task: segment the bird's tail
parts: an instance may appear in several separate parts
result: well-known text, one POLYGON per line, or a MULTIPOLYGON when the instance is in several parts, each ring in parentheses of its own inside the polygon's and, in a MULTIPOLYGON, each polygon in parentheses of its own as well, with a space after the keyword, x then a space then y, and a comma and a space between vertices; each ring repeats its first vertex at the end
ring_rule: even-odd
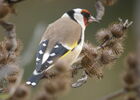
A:
POLYGON ((32 75, 28 80, 26 83, 28 85, 36 86, 41 78, 45 75, 41 74, 38 74, 40 75, 32 75))

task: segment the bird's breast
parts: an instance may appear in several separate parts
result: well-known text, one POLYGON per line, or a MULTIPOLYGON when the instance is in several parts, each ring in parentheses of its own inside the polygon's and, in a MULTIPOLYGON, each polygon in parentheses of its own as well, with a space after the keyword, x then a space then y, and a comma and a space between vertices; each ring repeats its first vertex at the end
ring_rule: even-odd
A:
POLYGON ((84 34, 84 30, 81 34, 82 36, 81 35, 81 40, 79 44, 76 46, 78 47, 76 47, 68 54, 63 58, 59 60, 66 62, 68 65, 72 65, 78 57, 81 52, 81 51, 83 47, 84 41, 84 36, 85 38, 84 34))

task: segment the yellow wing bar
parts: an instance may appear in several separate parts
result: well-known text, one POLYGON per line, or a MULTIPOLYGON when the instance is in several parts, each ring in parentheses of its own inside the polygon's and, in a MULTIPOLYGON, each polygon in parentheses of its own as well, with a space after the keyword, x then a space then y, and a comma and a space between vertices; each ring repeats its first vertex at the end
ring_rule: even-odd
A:
POLYGON ((74 44, 70 46, 71 50, 70 50, 64 54, 61 58, 62 58, 69 54, 78 44, 76 41, 74 44))

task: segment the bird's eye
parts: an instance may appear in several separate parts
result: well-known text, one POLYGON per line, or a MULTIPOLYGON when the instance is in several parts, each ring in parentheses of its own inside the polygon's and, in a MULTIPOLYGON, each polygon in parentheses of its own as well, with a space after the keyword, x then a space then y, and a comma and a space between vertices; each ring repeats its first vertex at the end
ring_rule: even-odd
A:
POLYGON ((91 13, 87 10, 83 9, 85 10, 82 10, 81 14, 86 18, 88 19, 90 17, 91 13))

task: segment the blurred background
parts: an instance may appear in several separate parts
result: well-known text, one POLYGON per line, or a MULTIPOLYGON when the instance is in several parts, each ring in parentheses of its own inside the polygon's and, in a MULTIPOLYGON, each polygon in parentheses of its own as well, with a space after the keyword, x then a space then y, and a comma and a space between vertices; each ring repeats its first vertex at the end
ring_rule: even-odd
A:
MULTIPOLYGON (((95 0, 26 0, 17 5, 17 15, 12 15, 12 18, 10 18, 10 21, 14 23, 16 25, 17 29, 17 37, 22 41, 23 45, 23 49, 22 54, 26 51, 30 43, 33 42, 32 46, 34 47, 34 50, 30 50, 33 56, 32 55, 32 60, 29 64, 24 67, 25 69, 24 80, 26 80, 30 75, 33 70, 35 64, 34 61, 35 57, 34 56, 35 55, 34 51, 35 51, 41 36, 43 32, 48 25, 50 23, 51 23, 57 19, 62 16, 62 14, 71 9, 76 8, 83 8, 87 9, 92 12, 93 15, 97 14, 96 13, 94 6, 95 0), (38 38, 34 39, 36 40, 31 41, 35 33, 36 34, 38 38), (38 26, 39 24, 39 28, 37 28, 38 26)), ((89 79, 89 81, 83 86, 79 88, 75 89, 71 89, 69 93, 64 96, 61 97, 57 100, 96 100, 101 97, 112 92, 120 89, 123 85, 121 77, 125 64, 124 65, 125 58, 128 54, 129 52, 133 52, 135 49, 135 45, 134 45, 136 41, 135 30, 134 25, 133 25, 129 28, 128 33, 124 44, 125 48, 124 52, 125 51, 121 57, 111 68, 104 70, 104 78, 101 80, 95 79, 89 79)), ((96 32, 100 29, 106 27, 110 24, 117 21, 119 17, 123 19, 128 19, 134 21, 135 25, 136 5, 138 0, 118 0, 116 4, 112 6, 106 8, 105 14, 101 22, 102 23, 94 23, 89 25, 86 30, 86 40, 93 43, 93 44, 97 44, 95 37, 96 32)), ((3 34, 0 34, 0 39, 1 41, 3 37, 3 34)), ((0 32, 2 33, 3 32, 2 28, 0 32)), ((121 98, 117 99, 115 100, 121 100, 119 99, 121 98)))

